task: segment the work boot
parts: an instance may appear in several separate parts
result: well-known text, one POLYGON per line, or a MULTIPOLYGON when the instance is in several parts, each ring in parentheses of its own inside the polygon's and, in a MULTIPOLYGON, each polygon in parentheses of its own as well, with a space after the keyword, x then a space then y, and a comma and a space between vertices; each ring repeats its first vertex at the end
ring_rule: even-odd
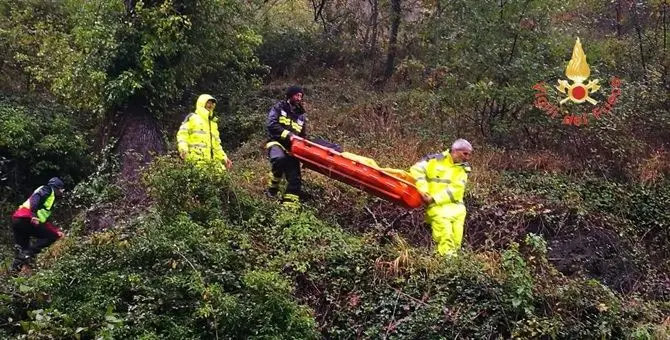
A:
POLYGON ((12 273, 16 273, 20 272, 22 267, 24 264, 24 262, 20 260, 15 258, 11 265, 9 272, 12 273))
POLYGON ((16 254, 10 270, 13 272, 18 272, 20 271, 22 266, 28 264, 32 258, 32 254, 28 251, 17 245, 15 245, 16 254))
POLYGON ((278 195, 280 189, 271 187, 264 191, 265 196, 271 199, 276 199, 278 195))

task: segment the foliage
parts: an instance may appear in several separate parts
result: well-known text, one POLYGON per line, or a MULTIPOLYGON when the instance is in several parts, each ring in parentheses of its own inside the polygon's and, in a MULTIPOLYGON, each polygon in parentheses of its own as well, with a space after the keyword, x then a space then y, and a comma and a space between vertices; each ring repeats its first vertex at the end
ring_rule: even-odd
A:
MULTIPOLYGON (((249 237, 244 230, 223 219, 219 205, 207 203, 186 205, 174 215, 166 201, 184 185, 169 181, 171 191, 151 191, 168 197, 158 198, 157 211, 136 220, 124 230, 118 229, 93 235, 84 242, 68 241, 65 255, 33 277, 16 279, 15 283, 22 300, 32 307, 25 311, 16 305, 17 310, 3 310, 3 315, 26 312, 28 316, 19 323, 26 337, 37 335, 41 337, 97 337, 108 338, 165 337, 179 339, 223 336, 230 338, 256 338, 277 337, 299 339, 315 338, 314 322, 307 310, 293 301, 291 284, 276 271, 252 267, 256 253, 243 241, 249 237), (192 219, 188 216, 209 216, 206 220, 192 219)), ((198 181, 190 184, 191 192, 220 196, 228 190, 227 182, 198 181)), ((196 176, 205 172, 184 167, 175 171, 172 164, 159 163, 155 176, 179 173, 196 176)))
POLYGON ((448 261, 396 239, 390 242, 374 238, 372 233, 354 236, 326 223, 307 210, 297 213, 283 210, 281 206, 247 196, 227 174, 193 166, 171 157, 159 157, 144 176, 154 203, 153 211, 134 220, 131 224, 85 238, 68 240, 58 259, 30 277, 13 279, 6 287, 8 303, 0 316, 13 319, 5 330, 9 335, 53 337, 163 337, 174 338, 225 337, 234 338, 247 337, 318 338, 317 325, 323 337, 371 337, 383 334, 390 338, 447 337, 491 338, 496 336, 573 338, 620 337, 658 322, 659 309, 654 304, 629 304, 596 281, 565 278, 546 261, 546 243, 538 236, 528 236, 529 254, 513 243, 506 251, 478 254, 465 251, 461 257, 448 261))
POLYGON ((270 68, 271 76, 283 76, 295 73, 297 67, 303 71, 305 65, 315 62, 314 54, 318 53, 318 37, 315 26, 310 17, 310 11, 305 1, 285 1, 280 3, 263 5, 268 8, 260 13, 256 19, 259 33, 263 38, 263 42, 257 48, 256 52, 261 62, 270 68))
MULTIPOLYGON (((0 103, 0 185, 11 185, 16 166, 27 164, 20 181, 39 184, 53 171, 68 172, 68 183, 77 183, 69 203, 75 217, 67 237, 39 256, 34 274, 9 277, 0 271, 0 336, 16 338, 397 338, 541 338, 564 339, 668 337, 667 246, 670 240, 668 139, 667 52, 667 6, 661 2, 535 1, 402 1, 398 55, 401 60, 386 86, 357 79, 374 76, 387 40, 390 9, 387 2, 311 1, 262 1, 196 0, 103 2, 86 0, 0 2, 0 77, 17 68, 29 75, 28 88, 46 97, 54 95, 80 111, 6 101, 0 103), (430 234, 421 221, 422 211, 405 211, 367 198, 355 190, 307 175, 305 189, 316 192, 297 213, 259 196, 267 166, 262 146, 265 113, 290 80, 307 86, 311 136, 324 136, 383 164, 403 168, 461 135, 475 143, 473 182, 478 192, 468 194, 467 245, 458 257, 445 259, 430 252, 430 234), (89 138, 73 122, 89 122, 90 112, 107 113, 130 106, 145 107, 164 123, 202 91, 219 97, 223 142, 236 167, 223 173, 216 163, 195 167, 170 154, 157 157, 142 176, 148 196, 130 203, 119 185, 119 160, 111 153, 115 139, 91 162, 84 150, 89 138), (533 84, 545 80, 551 101, 561 100, 552 87, 561 78, 576 36, 582 38, 594 79, 622 78, 622 94, 615 111, 584 127, 566 127, 533 106, 533 84), (89 218, 92 210, 102 214, 126 214, 97 233, 89 218), (274 77, 284 77, 251 94, 264 70, 260 62, 268 65, 274 77), (607 279, 628 272, 637 280, 623 290, 607 279), (48 134, 48 143, 41 145, 35 136, 48 134)), ((2 192, 0 208, 7 216, 16 205, 2 192)), ((561 108, 574 111, 583 107, 567 103, 561 108)))
POLYGON ((478 133, 491 142, 505 143, 509 135, 507 131, 527 119, 533 84, 543 79, 551 79, 560 73, 562 51, 557 48, 561 45, 552 34, 552 26, 548 24, 557 7, 557 2, 509 1, 498 3, 490 1, 438 1, 439 6, 426 20, 422 35, 421 46, 414 57, 427 71, 445 69, 433 84, 441 94, 439 118, 457 124, 464 115, 473 123, 468 126, 478 129, 469 133, 478 133))
POLYGON ((115 182, 116 175, 118 174, 120 167, 118 158, 113 154, 112 150, 115 146, 115 142, 111 142, 96 156, 95 163, 97 165, 96 169, 86 178, 78 183, 72 191, 70 195, 69 203, 71 203, 75 209, 90 208, 95 205, 105 202, 111 202, 120 198, 121 190, 115 182))
POLYGON ((169 158, 159 158, 155 164, 157 170, 149 173, 146 179, 149 185, 149 195, 155 198, 158 211, 167 218, 178 216, 184 212, 189 212, 190 218, 197 222, 204 223, 217 217, 223 209, 223 203, 220 195, 219 188, 227 186, 229 182, 227 177, 219 171, 218 164, 208 164, 203 167, 196 167, 191 164, 176 161, 169 158), (181 188, 175 191, 177 187, 181 188))
POLYGON ((666 208, 670 202, 670 193, 667 182, 661 182, 651 186, 632 183, 619 183, 611 181, 603 181, 599 178, 585 174, 581 179, 577 180, 561 175, 550 176, 546 174, 541 175, 508 173, 505 178, 506 183, 511 183, 515 191, 522 192, 529 195, 537 195, 557 203, 561 202, 575 208, 581 209, 586 214, 604 213, 623 217, 629 220, 634 231, 642 235, 653 231, 653 238, 659 238, 660 244, 665 244, 668 240, 670 228, 670 216, 666 208))
POLYGON ((1 98, 0 103, 0 128, 3 132, 0 136, 0 156, 3 160, 0 164, 0 176, 2 184, 10 190, 4 191, 0 198, 16 200, 16 194, 26 195, 40 185, 44 185, 48 179, 54 176, 60 176, 68 184, 78 181, 90 171, 92 161, 88 153, 89 148, 85 139, 86 135, 81 133, 79 129, 81 127, 72 115, 71 111, 56 105, 38 102, 29 104, 8 98, 1 98))
POLYGON ((191 1, 127 2, 89 1, 72 0, 58 3, 47 1, 36 8, 31 1, 23 1, 9 11, 6 24, 14 26, 7 33, 19 43, 18 51, 15 56, 37 81, 46 83, 53 92, 75 107, 99 112, 131 105, 145 105, 157 115, 169 104, 189 91, 207 84, 221 90, 228 97, 238 96, 254 83, 253 75, 259 67, 252 50, 261 40, 241 19, 245 10, 244 4, 236 1, 191 1), (53 20, 46 20, 38 10, 48 4, 53 10, 53 20), (27 35, 30 30, 37 31, 38 35, 27 35), (227 77, 214 77, 215 74, 227 74, 227 77))

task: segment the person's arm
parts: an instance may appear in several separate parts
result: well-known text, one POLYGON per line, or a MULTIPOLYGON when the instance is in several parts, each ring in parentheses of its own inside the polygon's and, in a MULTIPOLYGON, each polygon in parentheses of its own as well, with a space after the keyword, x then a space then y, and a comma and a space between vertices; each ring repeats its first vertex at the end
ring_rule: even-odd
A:
POLYGON ((188 138, 191 129, 190 126, 190 119, 191 115, 188 115, 181 125, 177 134, 177 138, 178 148, 179 154, 182 159, 185 159, 189 151, 188 138))
POLYGON ((58 236, 58 238, 62 238, 64 235, 63 231, 61 229, 49 222, 46 222, 45 225, 46 228, 58 236))
POLYGON ((212 146, 214 154, 214 159, 221 160, 225 164, 226 168, 230 168, 232 165, 232 163, 223 149, 218 128, 218 124, 216 122, 212 122, 212 128, 211 126, 213 132, 212 137, 212 141, 213 145, 212 146))
POLYGON ((298 135, 303 138, 306 138, 307 136, 307 120, 303 114, 301 117, 301 118, 303 122, 302 129, 298 135))
POLYGON ((410 169, 410 173, 415 181, 415 185, 421 194, 425 204, 430 204, 433 199, 428 193, 428 184, 426 174, 426 168, 428 164, 428 160, 424 159, 414 165, 410 169))

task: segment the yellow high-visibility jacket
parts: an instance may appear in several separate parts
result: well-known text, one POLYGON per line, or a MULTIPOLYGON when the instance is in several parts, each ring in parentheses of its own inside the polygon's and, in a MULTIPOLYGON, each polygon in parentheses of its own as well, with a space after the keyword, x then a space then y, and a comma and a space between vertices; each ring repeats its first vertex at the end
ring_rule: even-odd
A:
POLYGON ((463 201, 466 186, 468 179, 468 174, 471 170, 469 164, 465 163, 454 163, 449 151, 447 150, 442 153, 437 154, 426 157, 411 167, 410 172, 415 181, 415 186, 422 192, 427 193, 434 198, 434 202, 429 205, 426 212, 430 216, 440 215, 447 216, 453 216, 461 214, 465 214, 465 207, 463 201))
POLYGON ((178 149, 180 153, 185 152, 187 161, 198 163, 211 160, 217 160, 225 163, 228 159, 226 153, 223 151, 219 134, 217 119, 212 117, 214 114, 204 107, 208 100, 215 99, 209 95, 201 95, 197 100, 195 112, 188 115, 183 121, 177 134, 178 149))

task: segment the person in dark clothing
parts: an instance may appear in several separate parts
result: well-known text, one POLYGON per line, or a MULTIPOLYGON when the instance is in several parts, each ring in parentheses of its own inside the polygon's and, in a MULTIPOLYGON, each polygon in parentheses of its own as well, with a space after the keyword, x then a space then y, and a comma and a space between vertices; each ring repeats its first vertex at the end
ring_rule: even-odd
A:
POLYGON ((54 177, 49 180, 47 184, 36 189, 26 201, 16 210, 12 216, 12 229, 14 237, 16 253, 15 258, 12 264, 12 271, 16 271, 20 270, 22 266, 29 263, 31 259, 43 249, 49 246, 63 236, 63 232, 49 221, 50 216, 57 197, 61 197, 64 191, 64 183, 60 178, 54 177), (31 238, 36 238, 35 242, 31 244, 31 238))
POLYGON ((266 145, 267 154, 272 168, 269 188, 265 191, 268 196, 274 197, 278 195, 280 182, 284 176, 287 181, 287 186, 281 202, 286 207, 294 210, 300 207, 301 188, 302 184, 300 163, 298 159, 290 155, 291 137, 295 135, 306 138, 306 128, 305 111, 302 104, 303 90, 300 86, 292 86, 287 89, 285 99, 278 102, 272 107, 268 114, 267 125, 269 136, 269 141, 266 145))

